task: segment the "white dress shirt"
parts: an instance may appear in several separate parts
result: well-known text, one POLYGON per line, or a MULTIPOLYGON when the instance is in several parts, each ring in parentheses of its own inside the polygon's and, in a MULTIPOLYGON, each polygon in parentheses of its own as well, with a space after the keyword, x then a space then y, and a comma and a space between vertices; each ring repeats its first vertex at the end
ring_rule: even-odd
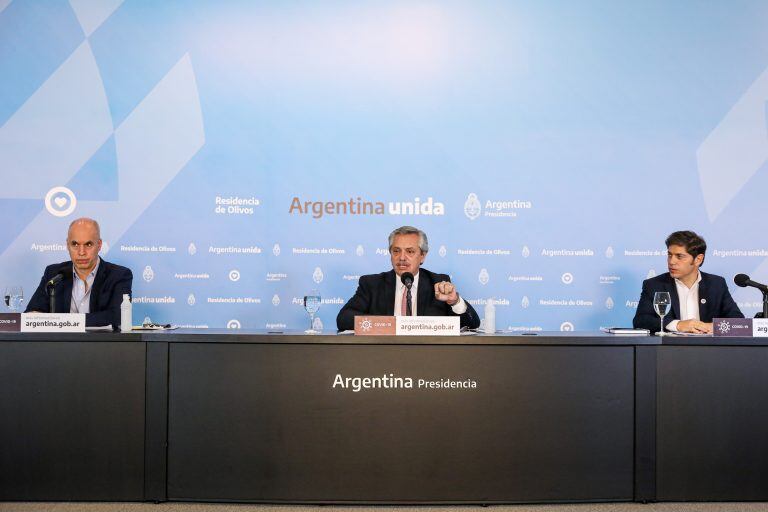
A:
MULTIPOLYGON (((401 310, 403 302, 403 291, 405 287, 400 279, 400 276, 396 275, 396 282, 395 299, 394 312, 396 316, 401 316, 401 310)), ((418 286, 420 272, 414 276, 414 280, 411 289, 411 296, 412 316, 418 316, 417 308, 418 286)), ((462 296, 459 296, 459 301, 451 307, 453 312, 460 315, 466 312, 467 308, 467 305, 462 296)), ((430 291, 430 293, 434 293, 434 291, 430 291)))
POLYGON ((701 281, 701 273, 699 272, 696 280, 689 289, 680 279, 675 279, 676 287, 679 299, 680 320, 672 320, 666 327, 667 331, 677 331, 677 324, 682 320, 700 320, 699 305, 699 284, 701 281))
POLYGON ((92 286, 100 263, 100 257, 97 257, 97 263, 90 273, 86 277, 85 282, 79 277, 73 265, 73 283, 70 309, 70 313, 90 313, 90 299, 92 286))

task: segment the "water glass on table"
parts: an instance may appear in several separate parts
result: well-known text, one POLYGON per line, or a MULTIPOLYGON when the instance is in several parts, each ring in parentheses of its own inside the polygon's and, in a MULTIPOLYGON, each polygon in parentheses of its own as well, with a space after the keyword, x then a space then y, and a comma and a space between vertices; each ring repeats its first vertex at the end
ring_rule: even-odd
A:
POLYGON ((4 299, 5 303, 9 310, 14 313, 20 311, 24 300, 23 289, 21 286, 8 286, 5 288, 4 299))
POLYGON ((671 303, 671 298, 669 292, 655 292, 653 302, 654 309, 656 313, 660 318, 660 327, 659 336, 664 336, 664 328, 663 319, 668 313, 671 303))
POLYGON ((307 312, 310 316, 310 328, 304 332, 310 334, 319 334, 319 331, 314 329, 314 322, 315 314, 318 310, 321 304, 321 296, 317 290, 311 290, 308 294, 304 296, 304 307, 307 312))

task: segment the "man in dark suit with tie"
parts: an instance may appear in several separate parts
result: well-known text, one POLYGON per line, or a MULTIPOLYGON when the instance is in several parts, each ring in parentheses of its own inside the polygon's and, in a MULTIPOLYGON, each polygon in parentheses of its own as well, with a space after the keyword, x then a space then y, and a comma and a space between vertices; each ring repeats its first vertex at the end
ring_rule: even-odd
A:
POLYGON ((713 333, 713 318, 745 318, 731 296, 725 281, 722 277, 699 271, 704 261, 707 243, 693 231, 677 231, 666 239, 668 268, 669 272, 644 281, 638 307, 633 321, 634 327, 645 328, 655 332, 660 331, 660 320, 653 308, 653 297, 656 292, 669 292, 671 300, 671 312, 664 317, 664 327, 666 331, 694 333, 713 333))
POLYGON ((85 313, 86 326, 101 326, 112 325, 116 330, 120 326, 120 310, 123 294, 131 295, 132 273, 128 268, 107 262, 100 258, 98 254, 102 246, 99 225, 94 219, 80 218, 71 223, 68 231, 67 246, 71 261, 47 266, 39 285, 28 304, 25 312, 49 312, 48 288, 53 285, 55 294, 55 313, 85 313))
POLYGON ((434 273, 420 267, 429 251, 427 236, 423 231, 411 226, 403 226, 393 231, 389 237, 389 250, 393 270, 377 274, 361 276, 358 288, 355 294, 340 311, 337 317, 337 326, 340 331, 353 329, 355 315, 383 315, 460 316, 461 327, 477 328, 480 324, 480 320, 473 307, 461 297, 447 275, 434 273), (413 282, 410 289, 402 283, 401 276, 405 273, 413 274, 413 282))

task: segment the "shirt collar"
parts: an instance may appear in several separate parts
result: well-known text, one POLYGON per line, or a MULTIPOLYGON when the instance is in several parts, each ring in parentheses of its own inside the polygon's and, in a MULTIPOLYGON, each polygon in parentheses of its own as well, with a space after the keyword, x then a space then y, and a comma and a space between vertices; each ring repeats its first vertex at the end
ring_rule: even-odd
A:
MULTIPOLYGON (((101 261, 99 256, 97 256, 97 260, 96 264, 90 273, 86 276, 86 280, 90 281, 92 282, 95 277, 99 267, 101 261)), ((72 265, 73 276, 74 280, 80 279, 76 271, 74 263, 72 265)))
MULTIPOLYGON (((702 278, 701 272, 697 271, 698 273, 696 281, 691 285, 690 289, 692 289, 697 286, 701 282, 702 278)), ((685 288, 688 288, 680 279, 676 278, 674 280, 678 286, 681 286, 685 288)))

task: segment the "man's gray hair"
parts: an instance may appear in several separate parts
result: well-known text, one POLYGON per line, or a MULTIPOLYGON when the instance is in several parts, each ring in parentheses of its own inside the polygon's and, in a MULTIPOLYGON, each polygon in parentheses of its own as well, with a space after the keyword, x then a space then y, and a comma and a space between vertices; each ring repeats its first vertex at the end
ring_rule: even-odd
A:
POLYGON ((419 235, 419 247, 422 253, 426 254, 429 249, 428 239, 426 234, 418 228, 411 226, 402 226, 391 232, 388 239, 390 250, 392 246, 396 235, 406 235, 415 234, 419 235))
POLYGON ((79 224, 90 224, 96 229, 97 239, 100 239, 100 227, 97 221, 93 219, 84 217, 73 220, 68 227, 70 231, 74 225, 79 224))

